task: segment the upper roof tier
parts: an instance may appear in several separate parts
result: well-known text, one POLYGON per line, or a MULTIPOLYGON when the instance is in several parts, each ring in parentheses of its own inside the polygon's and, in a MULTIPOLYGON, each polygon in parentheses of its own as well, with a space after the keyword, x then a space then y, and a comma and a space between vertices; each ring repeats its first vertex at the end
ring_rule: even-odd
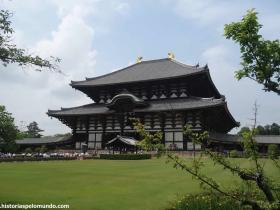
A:
POLYGON ((158 80, 165 79, 174 78, 183 76, 196 74, 204 72, 208 72, 207 66, 203 67, 193 66, 184 64, 177 61, 173 59, 167 58, 162 59, 152 60, 139 62, 119 70, 100 76, 91 78, 87 78, 83 81, 71 81, 71 86, 75 88, 75 87, 98 86, 118 84, 137 82, 158 80))

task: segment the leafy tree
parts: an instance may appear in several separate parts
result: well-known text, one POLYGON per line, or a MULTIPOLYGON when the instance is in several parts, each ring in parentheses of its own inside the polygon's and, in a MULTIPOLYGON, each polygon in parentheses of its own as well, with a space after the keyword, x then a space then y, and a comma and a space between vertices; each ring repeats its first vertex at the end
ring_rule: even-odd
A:
MULTIPOLYGON (((257 134, 260 135, 280 135, 280 125, 277 124, 277 123, 273 123, 270 125, 264 125, 266 126, 259 125, 256 127, 257 131, 257 134)), ((238 133, 240 135, 245 131, 251 130, 248 128, 250 127, 242 127, 238 133)))
POLYGON ((43 144, 40 148, 40 153, 44 153, 48 151, 48 148, 44 145, 43 144))
POLYGON ((270 135, 270 125, 266 125, 264 126, 265 134, 266 135, 270 135))
POLYGON ((40 138, 42 135, 39 133, 45 130, 40 129, 37 122, 34 121, 30 123, 27 127, 28 130, 27 131, 28 137, 33 138, 40 138))
POLYGON ((32 148, 27 148, 23 151, 26 153, 32 153, 32 151, 33 153, 32 148))
POLYGON ((258 127, 257 125, 258 134, 261 135, 266 135, 266 131, 264 127, 260 125, 258 127))
POLYGON ((16 146, 15 141, 17 134, 17 128, 14 123, 14 119, 12 116, 12 114, 7 112, 5 106, 1 106, 0 104, 0 150, 4 152, 15 152, 17 149, 17 144, 16 146))
POLYGON ((135 118, 130 120, 133 122, 134 130, 135 128, 136 132, 140 134, 140 136, 141 140, 138 142, 138 146, 143 149, 147 151, 158 151, 159 155, 164 148, 164 146, 162 143, 162 134, 161 132, 157 132, 153 134, 147 131, 146 131, 144 126, 139 119, 138 119, 135 118))
MULTIPOLYGON (((259 157, 257 144, 254 138, 257 132, 256 126, 256 119, 257 109, 255 108, 255 118, 253 129, 245 130, 242 134, 243 139, 242 144, 243 149, 246 154, 246 160, 251 162, 252 167, 242 168, 236 161, 232 161, 223 155, 212 151, 206 147, 199 157, 193 156, 191 163, 188 162, 184 159, 172 153, 167 152, 168 161, 172 163, 174 168, 180 169, 194 177, 194 178, 200 182, 200 186, 210 194, 219 197, 224 197, 242 206, 249 207, 254 210, 280 210, 280 184, 267 175, 265 171, 265 164, 259 157), (205 155, 213 161, 215 165, 220 165, 225 170, 229 171, 234 175, 240 178, 244 184, 245 188, 243 189, 238 186, 230 190, 222 186, 219 182, 208 176, 203 170, 205 155)), ((201 144, 207 147, 208 132, 204 131, 192 131, 189 126, 184 126, 184 132, 194 144, 201 144)), ((158 142, 157 138, 145 131, 144 127, 139 120, 138 122, 134 124, 136 130, 142 136, 149 136, 149 141, 143 141, 140 145, 142 149, 149 148, 150 143, 157 144, 158 142), (141 127, 141 129, 137 129, 137 127, 141 127)), ((274 162, 276 167, 280 170, 279 161, 274 157, 270 157, 274 162)))
POLYGON ((40 153, 41 149, 40 147, 36 147, 34 150, 35 153, 40 153))
POLYGON ((273 123, 270 128, 271 133, 270 131, 271 135, 280 135, 280 127, 277 123, 273 123))
POLYGON ((19 140, 23 139, 28 137, 28 133, 25 131, 23 131, 17 130, 16 139, 19 140))
POLYGON ((272 159, 278 159, 279 154, 279 150, 278 146, 274 144, 270 144, 268 147, 268 156, 272 159))
POLYGON ((247 132, 251 129, 250 128, 245 126, 244 128, 243 126, 237 134, 239 135, 242 135, 242 133, 247 132))
POLYGON ((265 91, 271 91, 280 94, 280 44, 279 40, 265 40, 259 33, 260 28, 261 30, 262 25, 258 21, 257 12, 253 9, 247 11, 247 14, 243 17, 241 21, 228 24, 225 25, 224 32, 226 38, 231 39, 240 45, 240 49, 242 62, 241 61, 242 69, 236 71, 236 78, 239 80, 245 77, 249 78, 263 85, 265 91))
POLYGON ((48 60, 41 58, 41 57, 28 54, 26 50, 18 48, 15 44, 12 43, 12 35, 14 32, 13 28, 11 27, 11 23, 10 19, 12 15, 13 14, 6 10, 0 10, 0 62, 5 66, 12 63, 16 63, 20 66, 24 67, 22 66, 32 65, 40 68, 36 70, 42 71, 40 70, 44 69, 44 68, 60 72, 60 70, 58 70, 58 64, 60 60, 61 59, 52 57, 48 60))

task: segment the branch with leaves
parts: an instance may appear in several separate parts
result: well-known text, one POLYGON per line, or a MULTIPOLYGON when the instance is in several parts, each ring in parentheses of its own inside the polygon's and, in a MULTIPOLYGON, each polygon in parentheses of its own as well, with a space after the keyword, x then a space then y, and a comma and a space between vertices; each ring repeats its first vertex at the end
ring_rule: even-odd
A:
MULTIPOLYGON (((160 150, 166 152, 168 158, 167 162, 172 163, 174 168, 180 169, 188 173, 196 180, 200 181, 200 186, 205 190, 225 196, 239 203, 244 206, 249 206, 254 210, 279 210, 280 208, 279 196, 280 192, 279 184, 270 178, 266 176, 263 165, 260 164, 259 160, 258 149, 254 137, 256 134, 255 126, 256 120, 255 118, 253 128, 243 133, 243 148, 247 156, 247 161, 253 161, 254 168, 242 168, 237 164, 233 163, 223 155, 206 148, 204 150, 199 157, 193 156, 191 164, 186 162, 186 161, 178 156, 168 152, 165 150, 160 150), (237 175, 247 186, 250 186, 249 190, 245 192, 237 188, 230 191, 225 189, 216 181, 201 171, 204 165, 202 155, 205 155, 211 159, 214 163, 223 167, 223 169, 230 171, 233 175, 237 175)), ((152 134, 145 130, 145 126, 138 119, 134 119, 134 127, 137 133, 139 133, 142 138, 139 145, 144 149, 149 151, 157 149, 159 144, 162 149, 163 145, 161 144, 162 134, 159 132, 152 134)), ((208 132, 204 131, 194 131, 188 126, 184 126, 184 134, 195 144, 207 145, 208 137, 208 132)), ((254 115, 256 119, 257 109, 255 105, 255 111, 254 115)))
POLYGON ((280 40, 266 40, 259 34, 259 30, 263 27, 258 21, 257 12, 253 9, 247 11, 247 13, 242 19, 241 21, 228 24, 226 24, 224 30, 224 34, 227 39, 231 39, 240 45, 241 60, 242 69, 236 71, 236 78, 239 80, 246 77, 252 79, 258 83, 263 85, 265 90, 274 92, 280 95, 280 40))
POLYGON ((146 151, 157 151, 159 155, 164 149, 164 145, 162 143, 162 138, 163 136, 161 132, 156 132, 153 134, 149 133, 151 132, 146 131, 145 127, 138 118, 132 118, 130 119, 133 123, 134 128, 136 131, 136 132, 140 134, 141 139, 138 144, 139 145, 137 146, 146 151))
POLYGON ((48 59, 44 59, 36 55, 35 56, 27 53, 28 52, 24 49, 19 48, 14 44, 12 42, 12 35, 14 32, 13 28, 11 27, 11 23, 10 19, 12 15, 13 14, 6 10, 0 10, 0 60, 3 66, 5 66, 5 67, 10 64, 15 63, 22 67, 29 66, 35 66, 37 67, 36 71, 40 71, 44 69, 48 69, 57 72, 61 73, 61 72, 58 65, 61 60, 58 58, 52 56, 48 59))

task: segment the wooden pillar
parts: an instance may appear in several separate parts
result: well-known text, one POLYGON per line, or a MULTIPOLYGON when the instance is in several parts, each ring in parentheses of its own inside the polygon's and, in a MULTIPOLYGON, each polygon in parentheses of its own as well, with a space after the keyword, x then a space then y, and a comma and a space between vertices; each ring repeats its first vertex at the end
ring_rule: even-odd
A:
POLYGON ((86 132, 87 136, 86 141, 87 147, 88 149, 89 135, 89 116, 87 116, 85 120, 86 122, 85 121, 86 126, 85 124, 86 128, 86 132))
POLYGON ((76 138, 75 140, 76 136, 77 123, 77 119, 75 116, 73 119, 73 128, 72 132, 73 138, 73 145, 72 145, 75 150, 76 148, 75 149, 76 146, 76 138))

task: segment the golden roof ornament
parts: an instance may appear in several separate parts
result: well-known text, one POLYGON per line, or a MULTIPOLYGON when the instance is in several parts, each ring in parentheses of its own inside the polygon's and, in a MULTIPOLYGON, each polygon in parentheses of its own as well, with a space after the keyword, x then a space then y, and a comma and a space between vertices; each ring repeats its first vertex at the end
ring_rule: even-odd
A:
POLYGON ((144 57, 140 56, 138 58, 137 56, 136 63, 141 63, 143 58, 144 57))
POLYGON ((175 57, 175 55, 171 52, 168 53, 168 58, 170 59, 174 59, 175 57))

